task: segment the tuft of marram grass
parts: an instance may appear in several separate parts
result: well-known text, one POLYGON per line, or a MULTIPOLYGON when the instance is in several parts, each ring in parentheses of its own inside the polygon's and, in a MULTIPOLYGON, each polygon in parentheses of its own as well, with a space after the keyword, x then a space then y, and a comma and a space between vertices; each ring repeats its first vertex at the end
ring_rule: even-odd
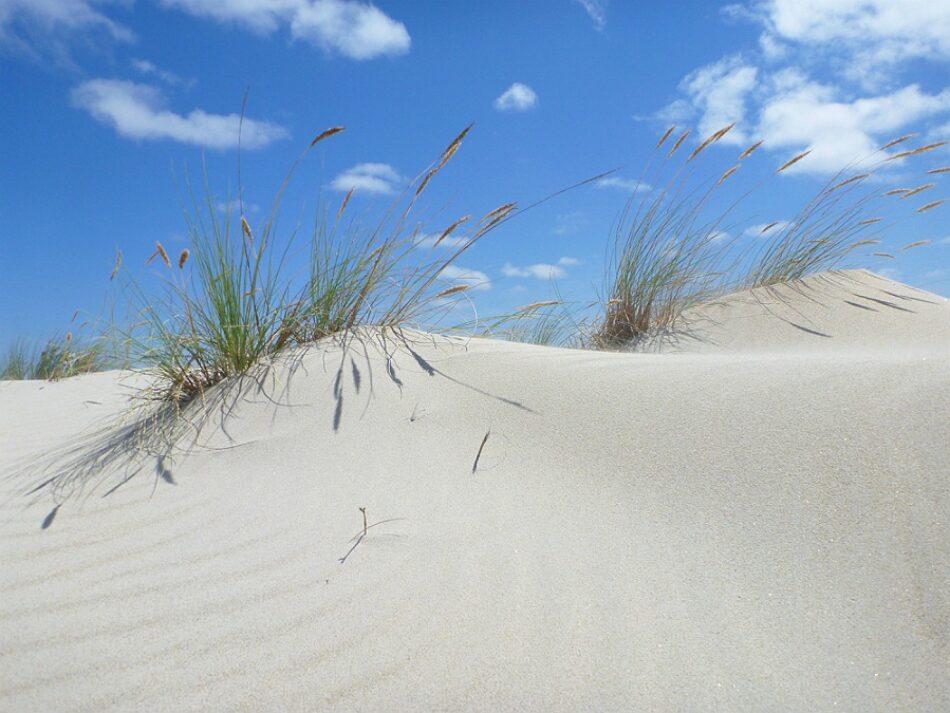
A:
MULTIPOLYGON (((247 373, 290 347, 309 344, 328 336, 341 335, 364 325, 394 328, 423 317, 430 310, 444 309, 444 300, 463 295, 470 285, 438 289, 439 274, 478 240, 513 215, 516 205, 508 202, 486 215, 475 235, 443 259, 420 265, 415 243, 418 231, 408 229, 413 207, 422 190, 457 153, 471 126, 459 133, 421 177, 401 212, 395 212, 400 201, 374 229, 364 230, 352 222, 342 222, 351 191, 330 223, 320 211, 309 242, 308 274, 302 285, 288 272, 290 241, 277 248, 276 218, 283 193, 296 166, 313 146, 343 131, 342 126, 320 132, 292 166, 277 193, 269 217, 255 232, 242 214, 234 231, 230 215, 220 217, 209 194, 202 208, 197 202, 189 221, 190 249, 179 258, 180 267, 190 266, 167 277, 159 294, 147 293, 134 283, 130 283, 131 299, 138 309, 139 326, 128 334, 136 362, 145 365, 159 378, 147 396, 178 408, 198 398, 215 384, 247 373)), ((468 219, 467 215, 450 225, 443 238, 468 219)))
POLYGON ((71 332, 67 332, 65 336, 50 339, 42 348, 34 347, 24 340, 17 341, 10 345, 6 354, 0 361, 0 380, 49 380, 53 381, 86 373, 101 371, 109 367, 101 343, 96 341, 84 344, 74 339, 71 332))
MULTIPOLYGON (((614 257, 607 274, 607 287, 601 315, 596 319, 587 344, 596 348, 628 348, 665 332, 685 309, 724 292, 795 281, 814 273, 836 267, 854 252, 879 243, 874 232, 884 218, 872 212, 884 196, 912 196, 930 187, 893 189, 881 194, 871 179, 890 157, 884 156, 866 170, 849 176, 844 170, 833 176, 790 221, 771 221, 758 233, 769 238, 737 251, 737 242, 721 229, 734 209, 747 193, 717 212, 710 207, 725 183, 764 142, 758 140, 739 155, 737 163, 693 188, 690 181, 715 132, 698 145, 664 186, 661 181, 649 181, 657 187, 634 208, 632 200, 624 210, 614 245, 614 257), (683 170, 690 163, 692 171, 683 170)), ((771 175, 781 175, 810 155, 807 149, 786 160, 771 175)), ((904 157, 917 156, 938 148, 939 143, 905 151, 904 157)), ((670 160, 690 132, 686 129, 665 157, 670 160)), ((908 134, 884 145, 880 152, 914 138, 908 134)), ((918 213, 937 207, 944 201, 921 207, 918 213)), ((672 133, 668 131, 657 145, 658 150, 672 133)), ((892 257, 888 252, 876 255, 892 257)))

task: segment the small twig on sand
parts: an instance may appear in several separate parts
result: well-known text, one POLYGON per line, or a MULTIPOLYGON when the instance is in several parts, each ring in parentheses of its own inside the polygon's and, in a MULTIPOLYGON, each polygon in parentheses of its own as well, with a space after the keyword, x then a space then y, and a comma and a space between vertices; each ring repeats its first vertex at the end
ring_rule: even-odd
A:
POLYGON ((472 469, 473 474, 476 472, 478 465, 482 452, 491 432, 490 429, 486 433, 482 441, 475 459, 472 469))
POLYGON ((367 531, 367 524, 366 507, 360 507, 359 509, 363 516, 363 535, 365 538, 367 531))

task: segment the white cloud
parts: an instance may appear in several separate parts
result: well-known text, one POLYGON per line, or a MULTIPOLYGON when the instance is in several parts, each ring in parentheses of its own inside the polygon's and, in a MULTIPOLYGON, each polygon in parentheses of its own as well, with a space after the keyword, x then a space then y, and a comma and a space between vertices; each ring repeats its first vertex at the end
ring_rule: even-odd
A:
POLYGON ((730 56, 695 70, 682 80, 680 88, 689 98, 693 107, 701 112, 698 128, 701 139, 734 122, 738 125, 719 141, 724 144, 743 144, 749 140, 743 128, 749 95, 756 87, 759 72, 757 68, 746 63, 737 56, 730 56))
POLYGON ((428 234, 419 236, 415 240, 415 244, 418 249, 431 249, 437 247, 445 249, 457 249, 462 247, 469 242, 469 238, 449 235, 439 240, 441 234, 428 234))
POLYGON ((950 5, 939 0, 763 0, 753 6, 768 34, 790 43, 813 47, 831 48, 840 53, 847 53, 851 71, 863 75, 881 71, 911 59, 950 59, 950 5))
POLYGON ((726 231, 718 230, 720 231, 714 231, 708 235, 708 239, 710 243, 714 244, 718 244, 726 241, 731 239, 731 235, 726 231))
POLYGON ((514 266, 509 263, 505 263, 501 270, 503 275, 507 277, 533 277, 539 279, 553 279, 562 278, 568 275, 562 266, 542 263, 521 267, 514 266))
POLYGON ((329 52, 337 52, 354 60, 366 60, 381 56, 393 56, 408 53, 412 40, 404 24, 393 19, 372 4, 353 0, 160 0, 164 6, 177 8, 195 16, 204 17, 220 22, 238 24, 260 34, 270 34, 283 25, 288 25, 293 38, 304 40, 329 52))
POLYGON ((37 57, 50 52, 59 60, 68 61, 68 44, 80 37, 92 41, 87 35, 100 35, 104 33, 116 41, 131 42, 135 39, 134 33, 126 27, 114 21, 94 7, 100 3, 95 0, 0 0, 0 46, 37 57))
POLYGON ((141 59, 132 59, 131 64, 135 70, 144 75, 153 76, 166 84, 173 86, 185 83, 191 85, 193 81, 184 82, 184 80, 173 72, 160 68, 150 61, 141 59))
POLYGON ((536 93, 528 86, 524 84, 516 82, 511 85, 507 90, 494 101, 494 107, 500 111, 526 111, 534 107, 538 104, 538 98, 536 93))
POLYGON ((633 193, 646 192, 651 190, 651 186, 641 181, 633 179, 626 179, 614 176, 597 180, 595 184, 598 188, 613 188, 633 193))
POLYGON ((283 127, 269 122, 244 118, 242 127, 241 117, 236 114, 220 115, 208 113, 201 109, 196 109, 184 116, 165 109, 166 99, 160 90, 152 86, 118 80, 96 79, 85 82, 72 90, 71 97, 74 105, 85 110, 98 121, 111 126, 121 135, 129 138, 149 140, 166 139, 218 149, 238 147, 240 127, 240 145, 247 149, 262 148, 277 140, 288 137, 288 133, 283 127))
POLYGON ((578 232, 587 222, 583 213, 579 211, 573 211, 556 215, 555 225, 553 232, 557 235, 565 235, 578 232))
POLYGON ((937 95, 926 94, 915 83, 891 93, 848 101, 842 99, 837 88, 801 79, 765 100, 758 129, 770 148, 797 151, 807 148, 813 152, 806 159, 793 167, 790 172, 832 173, 860 160, 869 158, 881 144, 922 120, 950 110, 950 88, 937 95))
POLYGON ((748 227, 743 231, 742 235, 746 237, 759 238, 769 238, 779 233, 789 225, 789 221, 776 221, 768 223, 761 223, 752 225, 748 227))
POLYGON ((595 28, 599 31, 603 31, 606 23, 606 11, 608 0, 575 0, 576 3, 582 6, 594 24, 595 28))
POLYGON ((571 267, 580 265, 581 261, 575 258, 566 256, 562 257, 558 260, 558 265, 565 267, 571 267))
POLYGON ((452 265, 447 265, 440 273, 440 279, 455 282, 459 284, 467 284, 472 286, 472 289, 479 290, 489 290, 491 287, 491 280, 484 272, 452 265))
POLYGON ((350 168, 335 178, 330 184, 333 189, 343 192, 355 189, 359 192, 364 192, 385 195, 394 193, 405 181, 391 165, 383 163, 361 163, 350 168))
MULTIPOLYGON (((216 207, 219 212, 226 214, 241 215, 241 201, 234 199, 227 201, 221 201, 217 202, 216 207)), ((256 203, 244 202, 243 206, 245 214, 256 213, 260 208, 256 203)))

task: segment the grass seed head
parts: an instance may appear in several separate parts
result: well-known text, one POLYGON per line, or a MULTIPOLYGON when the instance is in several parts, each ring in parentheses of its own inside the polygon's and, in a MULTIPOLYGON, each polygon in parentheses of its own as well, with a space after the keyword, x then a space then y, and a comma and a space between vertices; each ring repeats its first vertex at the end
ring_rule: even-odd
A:
POLYGON ((655 147, 657 150, 661 147, 673 132, 677 128, 675 124, 669 127, 659 140, 655 147))
POLYGON ((741 166, 740 164, 736 164, 722 174, 717 181, 717 185, 721 185, 723 183, 731 176, 739 170, 741 166))
POLYGON ((946 202, 946 199, 943 199, 931 202, 917 209, 916 213, 923 213, 938 207, 946 202))
POLYGON ((811 153, 811 148, 795 156, 789 160, 784 163, 775 173, 781 173, 801 161, 811 153))
POLYGON ((109 280, 112 281, 118 274, 122 264, 122 250, 117 250, 116 258, 113 269, 110 276, 109 280))
POLYGON ((916 133, 910 133, 897 138, 890 141, 882 146, 881 146, 879 150, 883 151, 893 147, 894 146, 903 143, 917 135, 916 133))
POLYGON ((668 159, 672 157, 684 142, 691 132, 691 130, 687 129, 681 134, 674 144, 667 156, 668 159))
POLYGON ((156 253, 160 256, 167 267, 171 268, 171 262, 167 252, 161 242, 156 241, 156 253))
POLYGON ((310 144, 310 148, 318 143, 334 135, 345 131, 345 127, 341 126, 337 126, 326 129, 315 137, 310 144))
POLYGON ((935 187, 936 184, 930 183, 918 187, 913 189, 906 192, 901 196, 901 200, 911 197, 918 194, 935 187))
POLYGON ((243 232, 248 239, 248 240, 253 241, 253 236, 250 225, 244 216, 241 216, 240 220, 243 232))
POLYGON ((763 145, 763 140, 759 140, 747 148, 738 158, 739 161, 741 161, 748 157, 763 145))

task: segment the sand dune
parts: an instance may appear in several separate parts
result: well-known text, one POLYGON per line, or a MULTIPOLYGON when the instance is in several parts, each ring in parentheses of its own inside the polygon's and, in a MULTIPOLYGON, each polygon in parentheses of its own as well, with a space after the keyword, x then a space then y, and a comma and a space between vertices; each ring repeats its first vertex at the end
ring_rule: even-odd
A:
POLYGON ((229 395, 190 453, 142 459, 136 474, 113 425, 143 377, 113 371, 59 382, 0 383, 0 710, 300 710, 619 710, 788 711, 950 710, 950 302, 863 271, 818 276, 780 294, 744 293, 688 315, 690 335, 664 347, 679 354, 592 353, 482 340, 365 333, 345 347, 328 343, 275 366, 266 378, 229 395), (53 476, 61 487, 23 494, 53 476))

